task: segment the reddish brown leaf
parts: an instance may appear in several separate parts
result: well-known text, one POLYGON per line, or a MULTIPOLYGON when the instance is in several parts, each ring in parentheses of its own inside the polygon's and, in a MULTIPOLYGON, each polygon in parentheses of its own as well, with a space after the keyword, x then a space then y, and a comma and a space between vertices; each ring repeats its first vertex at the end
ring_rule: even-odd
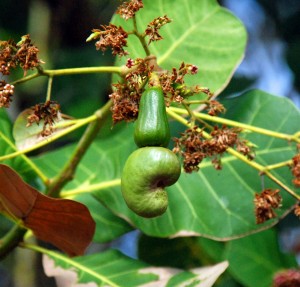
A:
POLYGON ((0 164, 0 212, 2 208, 9 214, 18 219, 22 220, 25 227, 31 229, 38 239, 51 243, 71 256, 82 255, 92 239, 95 229, 95 223, 92 218, 87 207, 80 203, 75 201, 64 199, 57 199, 46 196, 42 194, 32 187, 25 183, 17 173, 7 166, 0 164))
POLYGON ((0 201, 5 211, 15 218, 22 219, 29 213, 33 206, 35 202, 38 192, 26 184, 19 176, 19 175, 7 166, 0 164, 0 201))

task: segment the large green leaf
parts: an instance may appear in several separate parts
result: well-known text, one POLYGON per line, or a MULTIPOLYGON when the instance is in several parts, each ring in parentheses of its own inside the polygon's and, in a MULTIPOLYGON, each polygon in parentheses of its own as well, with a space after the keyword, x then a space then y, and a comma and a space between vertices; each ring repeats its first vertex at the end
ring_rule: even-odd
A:
POLYGON ((226 245, 224 256, 229 262, 230 266, 229 272, 241 283, 246 287, 254 287, 258 286, 263 287, 267 287, 271 286, 274 274, 279 271, 286 268, 296 268, 297 264, 295 257, 287 254, 283 254, 279 247, 277 233, 274 229, 272 229, 243 238, 229 242, 226 245))
MULTIPOLYGON (((142 33, 146 28, 148 23, 157 17, 166 15, 174 21, 161 28, 161 34, 165 39, 154 43, 149 46, 151 53, 157 57, 159 65, 165 69, 178 68, 182 62, 194 64, 199 67, 199 76, 195 76, 188 79, 186 83, 194 85, 201 83, 202 86, 208 87, 217 94, 225 88, 235 69, 243 57, 246 43, 246 32, 241 22, 227 10, 223 8, 214 0, 175 0, 144 0, 144 7, 136 14, 137 26, 142 33)), ((145 53, 140 43, 135 36, 130 35, 128 41, 128 50, 130 58, 144 57, 145 53)), ((133 25, 131 20, 124 21, 119 15, 115 15, 112 20, 114 24, 122 26, 129 31, 133 31, 133 25)), ((118 59, 116 64, 125 64, 125 59, 118 59)))
MULTIPOLYGON (((210 238, 223 240, 237 237, 276 223, 277 219, 269 221, 262 225, 256 225, 255 221, 253 200, 255 192, 262 191, 261 180, 258 171, 233 156, 226 156, 223 161, 223 171, 217 171, 207 162, 202 164, 199 172, 191 175, 182 174, 180 180, 173 186, 169 188, 169 209, 163 216, 153 219, 143 219, 135 215, 124 206, 116 203, 116 193, 108 192, 95 193, 98 199, 103 202, 113 210, 120 214, 147 234, 154 236, 177 236, 202 235, 210 238)), ((271 128, 275 131, 292 134, 299 130, 300 113, 291 102, 284 98, 276 97, 260 91, 253 91, 226 102, 228 109, 228 115, 243 122, 266 128, 271 128)), ((286 141, 252 133, 246 136, 258 146, 256 161, 264 165, 270 164, 291 159, 295 152, 295 147, 286 141)), ((293 190, 291 182, 292 177, 288 167, 273 171, 274 175, 293 190)), ((283 207, 276 213, 280 216, 287 212, 294 203, 294 199, 282 190, 283 202, 283 207)), ((266 177, 264 185, 268 188, 279 188, 266 177)))
MULTIPOLYGON (((113 187, 93 192, 94 196, 117 215, 149 235, 162 237, 175 236, 201 235, 210 238, 222 240, 239 237, 251 232, 257 231, 264 227, 274 225, 278 219, 271 220, 262 225, 256 225, 255 221, 253 200, 255 192, 260 192, 262 188, 259 172, 233 156, 228 154, 223 160, 223 171, 216 171, 208 161, 203 163, 199 172, 192 174, 182 174, 179 181, 173 186, 168 188, 169 200, 169 208, 163 216, 152 219, 144 219, 134 214, 127 207, 121 195, 120 187, 113 187)), ((243 122, 285 133, 294 134, 299 128, 300 116, 299 112, 291 102, 284 98, 276 97, 260 91, 252 91, 225 102, 229 118, 241 120, 243 122)), ((95 142, 79 166, 74 181, 66 186, 67 191, 82 185, 88 190, 100 182, 120 178, 122 168, 128 156, 135 148, 132 136, 133 132, 132 125, 129 125, 113 137, 95 142)), ((284 140, 251 133, 246 136, 258 146, 256 161, 264 165, 270 164, 291 159, 295 152, 295 146, 284 140)), ((72 151, 70 147, 42 156, 36 161, 46 174, 55 174, 72 151)), ((292 175, 287 167, 272 171, 273 175, 291 188, 292 175)), ((294 199, 282 190, 283 205, 277 213, 280 217, 287 212, 294 203, 294 199)), ((265 188, 279 188, 276 184, 265 178, 265 188)), ((102 206, 93 212, 100 214, 102 206)), ((115 228, 108 225, 99 232, 105 232, 105 228, 115 228)))
MULTIPOLYGON (((229 267, 226 272, 232 276, 245 287, 267 286, 271 286, 272 279, 275 273, 284 269, 296 268, 297 264, 295 255, 284 253, 278 243, 279 236, 276 227, 242 238, 224 243, 210 240, 202 237, 197 239, 200 249, 205 251, 214 262, 225 260, 229 260, 229 267)), ((233 286, 224 284, 224 286, 233 286)))
POLYGON ((46 252, 48 256, 44 258, 43 263, 46 274, 50 276, 59 277, 59 280, 65 280, 64 287, 70 287, 77 283, 89 283, 89 286, 104 286, 123 287, 145 286, 146 283, 153 284, 148 286, 195 286, 208 287, 212 286, 218 277, 224 272, 227 267, 227 262, 223 262, 213 266, 203 268, 196 268, 189 271, 185 271, 173 268, 164 268, 152 267, 140 261, 129 258, 115 250, 111 250, 102 253, 77 257, 73 259, 68 258, 56 252, 46 252))

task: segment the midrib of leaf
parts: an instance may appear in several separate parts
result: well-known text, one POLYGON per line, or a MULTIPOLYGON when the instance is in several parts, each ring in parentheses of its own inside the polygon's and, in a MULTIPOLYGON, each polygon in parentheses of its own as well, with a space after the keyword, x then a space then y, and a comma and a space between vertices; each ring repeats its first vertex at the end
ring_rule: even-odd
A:
POLYGON ((97 279, 101 280, 103 282, 108 284, 113 287, 120 287, 122 286, 116 284, 106 277, 92 270, 77 262, 58 253, 46 249, 39 246, 28 244, 24 246, 29 249, 33 250, 57 259, 74 267, 81 271, 86 273, 92 276, 97 279))
POLYGON ((187 29, 185 33, 183 33, 181 37, 176 41, 173 44, 168 50, 167 52, 160 57, 159 57, 158 61, 158 65, 162 65, 162 64, 173 52, 180 44, 184 42, 191 32, 198 27, 199 27, 199 25, 204 23, 207 19, 211 17, 216 13, 217 13, 220 8, 218 7, 200 21, 196 23, 188 29, 187 29))

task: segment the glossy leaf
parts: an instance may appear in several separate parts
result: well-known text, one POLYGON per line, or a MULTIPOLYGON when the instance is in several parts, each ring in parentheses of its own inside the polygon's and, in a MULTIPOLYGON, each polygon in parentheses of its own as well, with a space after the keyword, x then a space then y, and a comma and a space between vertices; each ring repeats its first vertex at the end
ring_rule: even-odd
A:
POLYGON ((250 287, 260 286, 263 287, 271 287, 274 274, 279 271, 286 268, 297 268, 297 264, 295 256, 284 254, 279 248, 277 232, 273 229, 271 229, 266 231, 247 237, 232 241, 227 243, 224 256, 229 261, 230 267, 229 271, 243 286, 250 287))
MULTIPOLYGON (((199 172, 194 174, 182 174, 179 181, 173 186, 168 188, 169 202, 169 208, 164 215, 155 219, 144 219, 137 216, 130 211, 125 204, 119 187, 112 187, 93 192, 97 199, 117 215, 150 236, 168 237, 199 235, 220 240, 236 238, 275 224, 279 218, 269 221, 262 225, 256 225, 255 221, 253 200, 255 192, 261 192, 261 178, 258 171, 233 156, 229 155, 223 159, 223 171, 216 171, 208 161, 203 163, 199 172)), ((228 110, 227 117, 260 127, 271 128, 275 131, 292 134, 299 130, 300 114, 294 105, 287 99, 273 96, 260 91, 251 91, 239 97, 226 101, 225 105, 228 110)), ((130 124, 116 135, 105 140, 100 140, 94 143, 79 166, 74 181, 66 186, 69 191, 83 184, 87 191, 95 184, 119 178, 125 162, 129 154, 135 149, 132 126, 130 124)), ((271 164, 291 159, 295 153, 295 145, 284 140, 252 133, 245 136, 258 146, 255 161, 263 165, 271 164)), ((36 161, 47 175, 52 169, 52 173, 57 172, 72 149, 68 147, 41 157, 36 161)), ((290 188, 294 188, 291 182, 292 178, 289 168, 286 167, 272 171, 275 176, 290 188)), ((294 203, 294 199, 282 190, 283 206, 277 212, 279 217, 287 213, 294 203)), ((265 186, 269 188, 278 188, 278 186, 265 177, 265 186)))
MULTIPOLYGON (((137 26, 141 33, 146 29, 148 23, 157 17, 166 15, 173 21, 160 29, 160 32, 164 39, 150 44, 149 48, 151 53, 157 57, 159 65, 164 69, 179 68, 181 62, 196 64, 199 68, 199 75, 191 77, 187 80, 188 84, 193 85, 201 83, 202 86, 208 87, 217 94, 225 88, 235 69, 243 58, 246 42, 246 32, 241 22, 227 10, 223 8, 214 0, 176 0, 176 6, 173 0, 145 0, 143 8, 136 15, 137 26)), ((127 50, 130 58, 142 58, 146 56, 144 51, 140 43, 134 35, 130 35, 128 41, 128 46, 127 50)), ((119 15, 115 15, 111 21, 116 25, 121 25, 129 31, 133 31, 133 25, 131 20, 124 21, 119 15)), ((125 59, 117 60, 117 64, 125 63, 125 59)))
MULTIPOLYGON (((203 251, 215 262, 223 260, 229 260, 229 267, 226 272, 226 273, 234 278, 238 282, 244 286, 250 287, 254 287, 258 286, 267 287, 271 286, 272 279, 275 273, 285 269, 295 268, 297 265, 295 254, 290 254, 286 252, 278 242, 279 238, 282 236, 276 227, 242 238, 223 243, 224 242, 218 242, 204 238, 197 238, 198 246, 203 251)), ((224 284, 223 286, 232 286, 224 284)))
POLYGON ((137 286, 195 286, 208 287, 212 286, 218 277, 224 272, 228 265, 226 261, 215 265, 202 268, 196 268, 188 271, 172 268, 166 268, 152 267, 140 261, 129 258, 115 250, 112 250, 101 253, 71 259, 54 252, 46 252, 47 256, 44 255, 43 262, 45 273, 49 276, 53 276, 64 282, 69 282, 58 286, 70 287, 77 283, 86 284, 86 286, 108 286, 119 287, 128 286, 132 287, 137 286))
POLYGON ((28 116, 32 113, 31 109, 27 109, 20 113, 14 123, 13 130, 13 135, 15 142, 16 147, 20 150, 26 149, 31 147, 39 143, 44 142, 48 142, 55 134, 56 136, 60 133, 71 127, 74 123, 68 118, 64 115, 60 115, 61 119, 55 123, 53 127, 53 131, 51 135, 44 137, 40 134, 43 130, 43 120, 38 124, 34 123, 30 126, 27 126, 27 120, 28 116), (63 127, 58 127, 57 124, 63 125, 63 127))
POLYGON ((37 237, 42 240, 51 243, 71 256, 78 255, 82 255, 87 247, 90 243, 94 234, 95 224, 91 217, 87 208, 82 204, 71 200, 63 199, 57 199, 51 198, 42 194, 32 187, 25 183, 17 173, 6 165, 0 165, 0 209, 16 220, 21 220, 23 225, 27 228, 32 230, 37 237))

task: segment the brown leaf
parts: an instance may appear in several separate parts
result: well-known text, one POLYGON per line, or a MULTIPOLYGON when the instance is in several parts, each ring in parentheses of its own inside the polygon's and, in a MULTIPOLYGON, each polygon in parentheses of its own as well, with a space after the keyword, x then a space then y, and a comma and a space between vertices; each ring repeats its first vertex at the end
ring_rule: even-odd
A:
POLYGON ((3 210, 16 219, 22 220, 25 227, 31 229, 38 239, 51 243, 71 256, 82 255, 92 240, 95 229, 95 224, 86 206, 78 202, 66 199, 57 199, 46 196, 42 194, 32 187, 25 183, 17 173, 6 165, 0 164, 0 211, 3 210))

